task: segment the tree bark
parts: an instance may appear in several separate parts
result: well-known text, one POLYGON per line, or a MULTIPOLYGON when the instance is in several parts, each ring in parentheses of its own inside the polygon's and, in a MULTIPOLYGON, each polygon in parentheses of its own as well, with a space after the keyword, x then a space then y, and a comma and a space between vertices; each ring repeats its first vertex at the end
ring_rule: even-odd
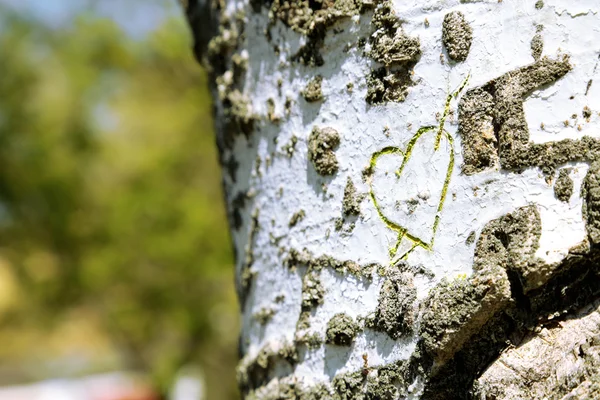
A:
POLYGON ((454 0, 448 1, 334 0, 196 0, 187 2, 187 13, 196 38, 195 52, 213 73, 217 138, 235 253, 242 322, 238 376, 243 396, 249 399, 433 399, 600 398, 598 371, 600 340, 598 244, 600 240, 600 87, 596 83, 599 73, 600 6, 592 0, 454 0))

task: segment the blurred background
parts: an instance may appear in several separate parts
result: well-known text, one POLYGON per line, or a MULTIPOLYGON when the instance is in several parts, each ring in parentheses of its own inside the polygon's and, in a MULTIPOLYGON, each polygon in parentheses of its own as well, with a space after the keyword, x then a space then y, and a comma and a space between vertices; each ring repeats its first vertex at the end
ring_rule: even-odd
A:
POLYGON ((238 312, 233 286, 233 263, 222 198, 206 74, 192 57, 190 34, 176 0, 0 0, 0 399, 79 399, 83 400, 238 399, 234 368, 237 360, 238 312))

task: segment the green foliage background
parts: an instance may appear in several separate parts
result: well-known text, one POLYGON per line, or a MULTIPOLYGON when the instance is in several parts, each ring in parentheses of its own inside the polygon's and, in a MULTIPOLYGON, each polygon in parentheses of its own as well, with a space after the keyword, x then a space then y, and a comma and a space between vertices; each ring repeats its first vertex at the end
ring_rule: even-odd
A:
POLYGON ((159 390, 166 393, 181 366, 200 366, 208 386, 207 399, 230 399, 238 397, 233 371, 237 356, 237 307, 234 293, 231 248, 224 211, 206 75, 192 57, 190 36, 182 17, 167 20, 157 30, 141 39, 130 38, 116 23, 87 13, 61 29, 51 28, 0 6, 0 344, 0 383, 5 384, 58 376, 68 376, 125 368, 145 372, 159 390))

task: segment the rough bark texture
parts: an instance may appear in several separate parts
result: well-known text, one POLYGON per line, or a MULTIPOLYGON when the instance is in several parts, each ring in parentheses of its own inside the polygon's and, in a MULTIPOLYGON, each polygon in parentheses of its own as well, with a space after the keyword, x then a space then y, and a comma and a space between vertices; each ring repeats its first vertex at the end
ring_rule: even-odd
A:
POLYGON ((599 398, 600 276, 600 93, 597 45, 600 41, 600 13, 594 0, 504 1, 278 0, 189 0, 186 9, 194 34, 196 55, 212 71, 219 148, 235 250, 242 321, 238 375, 242 392, 247 399, 438 399, 599 398))
POLYGON ((524 338, 520 346, 508 348, 477 380, 475 388, 476 398, 485 399, 514 399, 518 398, 529 399, 559 398, 564 399, 591 399, 600 398, 600 318, 599 303, 595 302, 564 318, 549 321, 545 324, 538 327, 524 338))

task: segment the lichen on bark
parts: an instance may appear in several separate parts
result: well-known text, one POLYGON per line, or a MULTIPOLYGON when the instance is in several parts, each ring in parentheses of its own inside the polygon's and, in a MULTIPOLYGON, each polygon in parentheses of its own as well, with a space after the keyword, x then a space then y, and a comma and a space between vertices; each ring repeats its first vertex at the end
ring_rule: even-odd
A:
POLYGON ((390 102, 401 102, 405 100, 408 93, 408 88, 416 83, 412 80, 412 72, 415 65, 421 57, 420 38, 409 36, 403 31, 401 21, 395 14, 390 1, 382 1, 375 9, 372 21, 373 33, 369 39, 371 49, 367 54, 376 61, 383 65, 383 67, 373 69, 367 77, 367 85, 368 89, 366 99, 368 104, 380 104, 390 102))
POLYGON ((302 96, 304 97, 307 102, 315 102, 323 100, 322 87, 323 78, 320 74, 311 79, 308 83, 302 92, 302 96))
POLYGON ((573 181, 570 176, 570 171, 567 167, 560 170, 554 186, 554 191, 556 198, 564 202, 568 202, 573 194, 573 189, 574 185, 573 181))
POLYGON ((315 126, 310 134, 308 142, 308 156, 314 167, 317 172, 322 175, 332 175, 336 173, 338 169, 338 162, 334 151, 340 143, 341 138, 338 132, 334 129, 330 127, 318 128, 320 127, 315 126))
POLYGON ((536 61, 540 59, 542 55, 544 44, 543 39, 540 33, 536 33, 532 39, 530 44, 531 52, 532 56, 536 61))
POLYGON ((367 319, 367 327, 379 331, 386 332, 392 339, 397 340, 413 333, 416 310, 415 305, 417 292, 413 282, 413 274, 407 271, 403 271, 394 269, 389 273, 381 286, 377 308, 374 314, 367 319))
POLYGON ((364 196, 359 195, 354 184, 348 176, 346 185, 344 190, 344 194, 342 204, 342 212, 344 216, 358 216, 360 213, 360 202, 364 196))
POLYGON ((326 339, 327 343, 330 343, 341 346, 349 346, 354 339, 359 329, 359 328, 355 321, 349 315, 342 313, 337 313, 327 323, 326 339))
POLYGON ((582 209, 583 216, 586 222, 586 226, 591 243, 595 244, 600 243, 600 163, 594 162, 590 167, 582 185, 583 211, 582 209))
POLYGON ((470 25, 467 21, 464 14, 459 11, 454 11, 445 15, 442 30, 442 41, 447 51, 449 58, 457 62, 461 62, 466 60, 472 43, 473 37, 472 29, 470 25))
POLYGON ((324 59, 321 53, 326 33, 339 21, 355 15, 364 10, 363 0, 323 1, 301 0, 296 1, 276 0, 265 2, 258 0, 253 0, 254 10, 260 12, 262 3, 269 7, 269 16, 273 22, 279 20, 293 30, 306 36, 307 42, 292 56, 292 60, 299 61, 308 66, 318 67, 324 65, 324 59))

